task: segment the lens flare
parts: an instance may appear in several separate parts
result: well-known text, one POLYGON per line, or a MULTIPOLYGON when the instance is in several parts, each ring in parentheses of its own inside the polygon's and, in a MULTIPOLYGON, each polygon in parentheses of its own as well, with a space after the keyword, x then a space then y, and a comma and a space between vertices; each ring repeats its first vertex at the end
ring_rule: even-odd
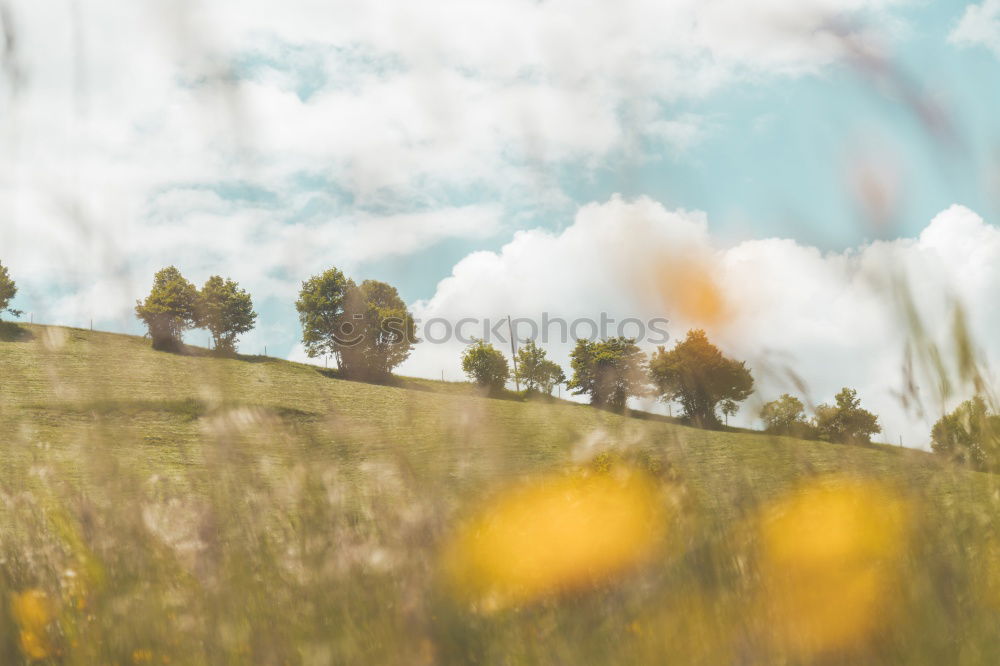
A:
POLYGON ((497 498, 458 530, 443 552, 444 567, 459 596, 488 611, 532 601, 555 593, 589 587, 640 564, 653 553, 664 534, 668 517, 654 481, 640 472, 630 470, 619 473, 549 477, 515 488, 497 498))

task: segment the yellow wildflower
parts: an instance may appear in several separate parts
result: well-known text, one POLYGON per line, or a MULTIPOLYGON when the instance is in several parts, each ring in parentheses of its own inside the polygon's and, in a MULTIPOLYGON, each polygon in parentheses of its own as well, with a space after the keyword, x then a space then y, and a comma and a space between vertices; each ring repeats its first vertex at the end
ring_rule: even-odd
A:
POLYGON ((628 471, 622 474, 602 474, 587 476, 553 476, 523 485, 500 496, 460 529, 445 550, 445 567, 460 593, 482 603, 484 608, 491 609, 534 600, 549 594, 588 586, 636 565, 648 557, 664 533, 666 516, 654 483, 648 477, 637 472, 628 471))
POLYGON ((768 507, 762 519, 760 572, 766 600, 768 626, 778 644, 799 655, 810 655, 859 645, 890 619, 893 608, 893 586, 906 546, 907 514, 904 502, 885 488, 875 483, 835 477, 808 486, 768 507))

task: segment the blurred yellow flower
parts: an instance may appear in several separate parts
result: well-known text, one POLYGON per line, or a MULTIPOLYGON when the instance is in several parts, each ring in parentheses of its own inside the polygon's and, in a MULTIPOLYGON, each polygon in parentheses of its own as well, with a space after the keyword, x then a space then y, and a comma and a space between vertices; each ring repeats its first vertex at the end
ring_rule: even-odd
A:
POLYGON ((717 270, 707 261, 671 257, 659 267, 657 282, 667 304, 680 318, 698 324, 709 326, 725 323, 730 318, 729 304, 715 276, 717 270))
POLYGON ((21 650, 23 654, 32 660, 39 660, 47 658, 50 654, 49 644, 47 640, 33 631, 27 630, 22 630, 19 634, 19 641, 21 650))
POLYGON ((588 586, 635 566, 650 556, 664 533, 667 519, 663 502, 652 479, 638 472, 621 470, 619 474, 604 474, 548 477, 517 487, 500 496, 461 528, 444 549, 444 566, 459 595, 479 603, 482 610, 494 610, 559 592, 588 586))
POLYGON ((20 629, 19 637, 21 650, 28 657, 33 660, 44 659, 52 653, 51 642, 49 638, 48 626, 55 616, 55 611, 52 602, 42 590, 30 589, 13 595, 11 605, 12 614, 20 629))
POLYGON ((767 627, 781 647, 800 655, 811 655, 859 645, 890 620, 894 604, 893 589, 907 544, 907 509, 902 499, 878 484, 846 478, 829 478, 803 488, 767 507, 762 518, 760 572, 765 598, 767 627))

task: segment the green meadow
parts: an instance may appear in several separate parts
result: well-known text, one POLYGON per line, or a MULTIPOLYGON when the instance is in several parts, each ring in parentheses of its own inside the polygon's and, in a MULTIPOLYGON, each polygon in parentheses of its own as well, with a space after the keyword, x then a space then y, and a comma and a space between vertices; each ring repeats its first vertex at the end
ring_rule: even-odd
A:
MULTIPOLYGON (((181 354, 153 351, 145 338, 67 328, 4 324, 0 346, 0 596, 0 663, 121 664, 796 664, 801 663, 996 664, 1000 659, 1000 486, 993 475, 967 471, 922 452, 881 445, 847 446, 746 432, 697 430, 643 412, 619 415, 566 401, 499 399, 478 396, 469 384, 400 378, 392 386, 345 381, 320 368, 264 357, 219 358, 194 347, 181 354), (651 481, 661 537, 626 567, 595 563, 585 584, 542 584, 508 604, 491 604, 455 588, 442 554, 472 517, 487 516, 512 487, 575 475, 616 475, 623 469, 651 481), (796 527, 816 502, 844 521, 796 527), (795 504, 811 486, 829 490, 795 504), (766 542, 775 525, 783 526, 777 544, 766 542)), ((580 543, 599 543, 600 531, 617 534, 613 521, 589 526, 580 543)), ((557 552, 567 544, 546 544, 544 528, 537 549, 557 552)))

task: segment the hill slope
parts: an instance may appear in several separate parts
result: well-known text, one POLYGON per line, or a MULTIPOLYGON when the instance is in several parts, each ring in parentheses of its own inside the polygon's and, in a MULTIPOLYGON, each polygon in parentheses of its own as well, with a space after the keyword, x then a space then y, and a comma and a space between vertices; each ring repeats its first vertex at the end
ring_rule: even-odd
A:
POLYGON ((359 435, 369 453, 391 450, 409 457, 417 470, 453 463, 458 458, 485 453, 498 468, 483 470, 488 477, 539 471, 546 466, 563 463, 577 447, 639 445, 667 451, 678 472, 717 498, 741 478, 759 492, 786 483, 804 473, 835 470, 902 478, 911 484, 935 477, 942 464, 922 452, 884 447, 858 448, 756 434, 705 431, 653 420, 625 417, 567 402, 518 402, 477 397, 466 385, 424 380, 402 380, 404 388, 338 380, 316 367, 271 358, 245 357, 239 360, 168 354, 152 351, 147 340, 130 336, 57 327, 23 326, 31 338, 22 342, 0 342, 4 381, 0 393, 0 418, 29 419, 50 442, 67 441, 85 424, 113 424, 127 437, 118 444, 165 442, 187 449, 203 436, 198 417, 224 406, 256 406, 281 413, 288 423, 309 426, 313 436, 326 441, 359 435))
MULTIPOLYGON (((969 620, 967 600, 940 588, 942 575, 958 590, 991 574, 969 568, 970 553, 988 552, 995 527, 995 478, 940 465, 931 455, 882 447, 857 448, 742 433, 706 432, 656 420, 618 416, 572 403, 492 400, 470 394, 463 386, 408 379, 405 388, 339 381, 323 370, 264 357, 229 359, 152 352, 146 339, 48 326, 7 327, 0 338, 0 586, 11 592, 39 590, 50 600, 52 620, 47 629, 32 630, 49 655, 59 653, 70 663, 143 661, 148 654, 172 663, 655 663, 672 656, 679 663, 769 662, 834 649, 817 638, 811 649, 766 638, 744 568, 756 551, 749 531, 758 515, 816 474, 870 480, 888 497, 903 497, 915 531, 935 547, 907 549, 906 620, 833 645, 911 663, 953 655, 954 642, 928 634, 926 623, 959 631, 972 652, 964 664, 997 652, 986 620, 969 620), (463 518, 515 481, 582 468, 593 471, 640 467, 663 487, 675 519, 669 554, 632 573, 611 576, 598 589, 485 615, 447 594, 437 553, 463 518)), ((0 616, 0 662, 27 651, 24 621, 0 616)), ((972 617, 995 617, 996 609, 972 612, 972 617)))

